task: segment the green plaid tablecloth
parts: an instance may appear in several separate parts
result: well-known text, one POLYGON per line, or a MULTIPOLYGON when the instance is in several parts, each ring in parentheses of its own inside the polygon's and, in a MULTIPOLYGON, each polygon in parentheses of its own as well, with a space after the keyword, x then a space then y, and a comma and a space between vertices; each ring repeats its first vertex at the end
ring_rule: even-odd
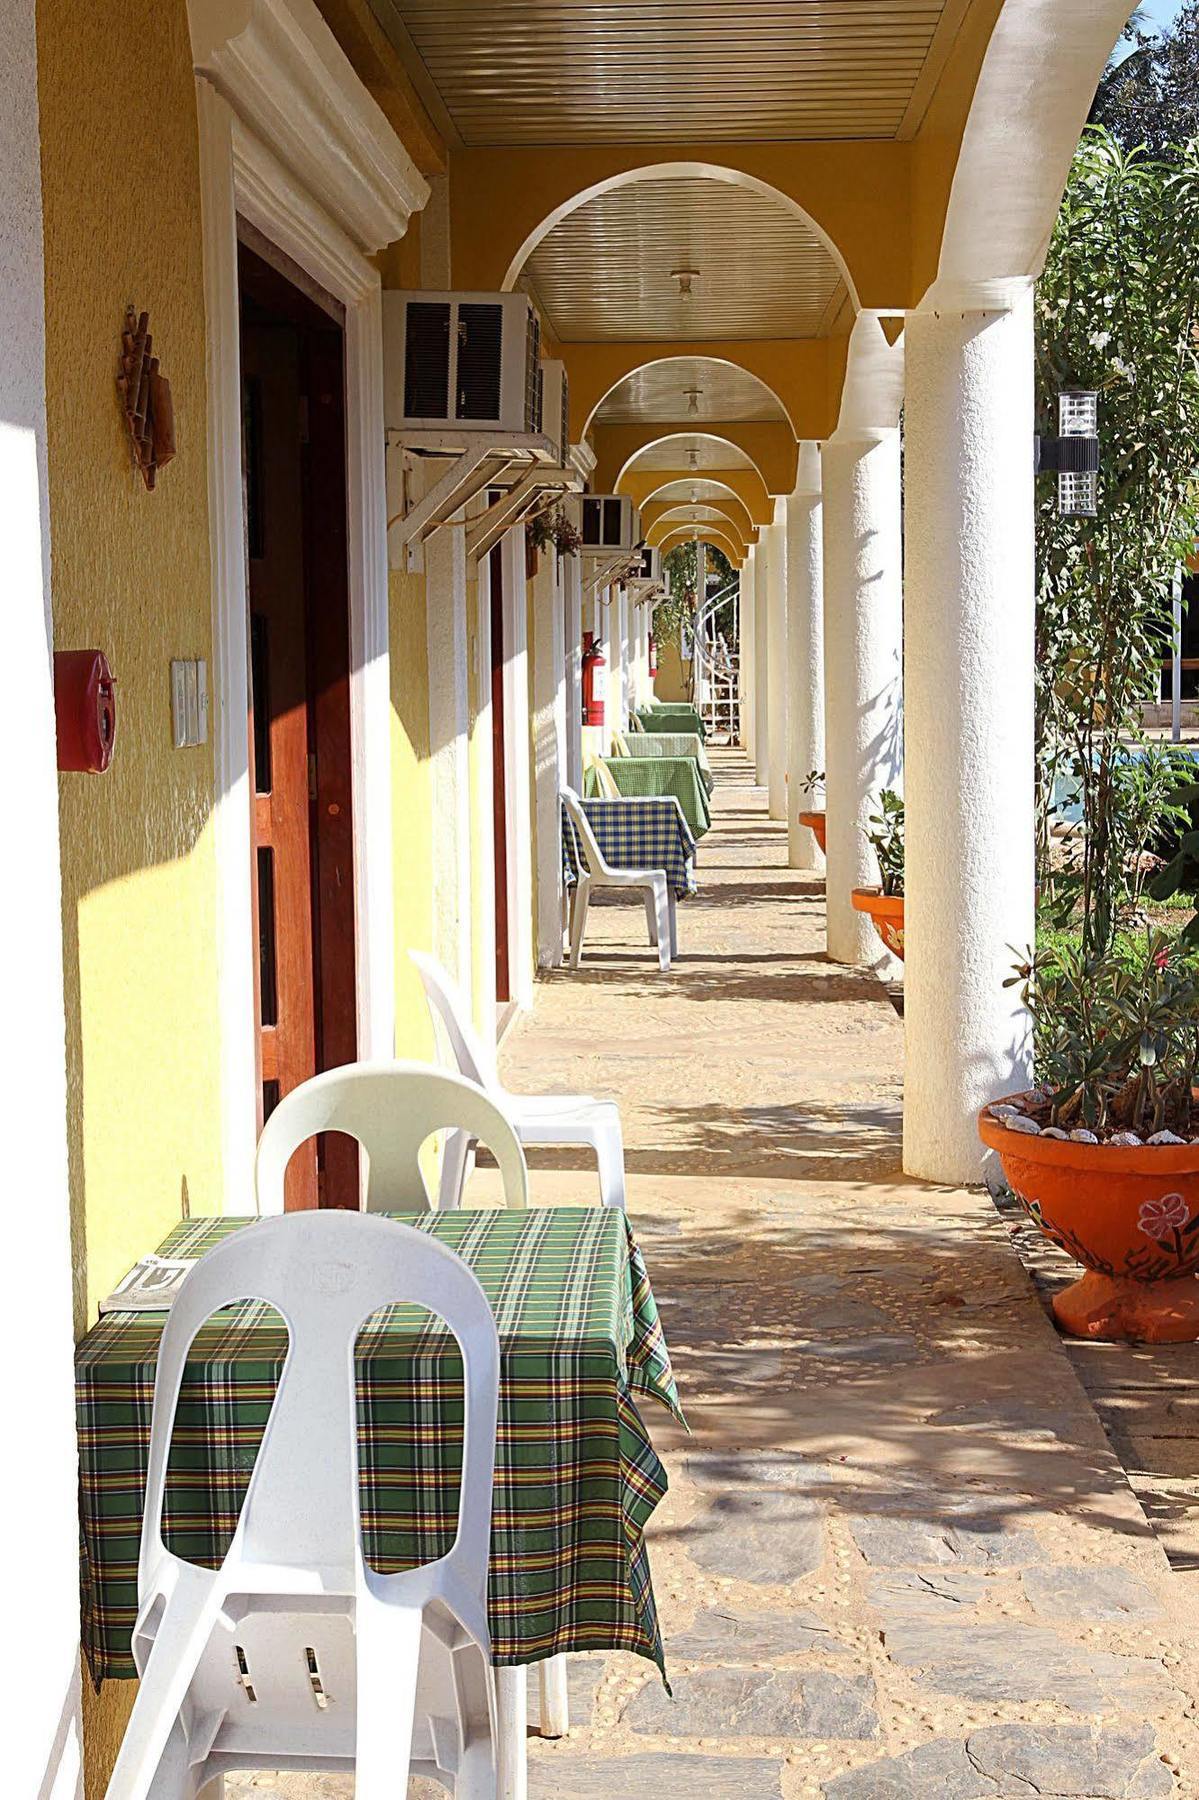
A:
MULTIPOLYGON (((674 894, 681 898, 696 892, 694 864, 697 845, 679 804, 673 796, 639 799, 587 799, 582 804, 604 857, 612 867, 664 870, 674 894)), ((575 885, 582 859, 575 832, 564 807, 562 811, 563 872, 567 887, 575 885)))
POLYGON ((637 715, 644 730, 655 732, 682 732, 694 733, 706 741, 706 730, 700 716, 694 708, 684 703, 663 703, 652 708, 641 708, 637 715))
POLYGON ((696 733, 645 733, 632 732, 623 738, 629 757, 691 757, 697 762, 706 792, 710 795, 714 786, 713 772, 703 741, 696 733))
MULTIPOLYGON (((681 1420, 675 1385, 645 1267, 622 1212, 611 1209, 560 1207, 430 1213, 405 1218, 447 1244, 472 1267, 494 1308, 502 1352, 488 1616, 497 1664, 524 1664, 559 1652, 622 1648, 662 1662, 662 1648, 643 1533, 668 1484, 637 1409, 635 1395, 651 1394, 681 1420)), ((361 1333, 358 1368, 362 1507, 369 1562, 387 1572, 445 1555, 455 1532, 461 1451, 462 1373, 456 1342, 442 1323, 414 1307, 394 1306, 374 1316, 361 1333)), ((137 1608, 137 1568, 155 1371, 163 1314, 104 1315, 78 1346, 77 1376, 84 1646, 94 1680, 134 1676, 130 1635, 137 1608)), ((163 1526, 169 1548, 190 1560, 217 1567, 231 1539, 287 1348, 282 1318, 258 1301, 215 1314, 200 1331, 188 1361, 173 1438, 163 1526)), ((165 1256, 198 1256, 251 1219, 207 1218, 178 1225, 159 1248, 165 1256)))
MULTIPOLYGON (((602 758, 622 796, 630 798, 643 798, 673 795, 678 801, 693 837, 699 839, 711 826, 711 809, 696 761, 692 758, 618 758, 602 758)), ((599 797, 597 774, 593 766, 585 773, 585 792, 588 797, 599 797)))

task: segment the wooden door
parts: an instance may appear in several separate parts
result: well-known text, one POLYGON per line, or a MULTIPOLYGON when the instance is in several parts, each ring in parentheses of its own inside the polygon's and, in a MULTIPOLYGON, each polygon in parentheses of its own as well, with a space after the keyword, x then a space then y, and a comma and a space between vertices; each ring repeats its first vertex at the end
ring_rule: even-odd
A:
POLYGON ((501 1005, 510 999, 506 769, 506 742, 504 696, 504 579, 502 541, 489 552, 490 632, 490 687, 492 734, 493 800, 493 837, 495 913, 496 998, 501 1005))
MULTIPOLYGON (((260 1124, 287 1093, 320 1070, 353 1060, 356 1054, 355 941, 351 775, 343 346, 341 326, 244 245, 240 249, 245 484, 249 613, 251 778, 253 806, 260 1124)), ((287 1173, 287 1208, 358 1204, 358 1156, 351 1140, 331 1135, 300 1147, 287 1173)))

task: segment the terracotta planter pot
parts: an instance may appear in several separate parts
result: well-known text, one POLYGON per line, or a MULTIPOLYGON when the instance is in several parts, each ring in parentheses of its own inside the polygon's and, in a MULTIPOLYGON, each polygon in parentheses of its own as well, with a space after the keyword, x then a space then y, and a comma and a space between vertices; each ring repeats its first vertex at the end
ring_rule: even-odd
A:
POLYGON ((853 889, 851 897, 854 908, 870 915, 879 936, 887 949, 902 961, 904 957, 904 896, 884 896, 878 888, 853 889))
POLYGON ((1199 1338, 1199 1146, 1118 1146, 1086 1144, 1013 1132, 985 1107, 978 1117, 982 1142, 999 1153, 1006 1180, 1030 1219, 1047 1238, 1083 1265, 1087 1272, 1052 1301, 1059 1325, 1071 1335, 1108 1341, 1189 1342, 1199 1338))
POLYGON ((823 854, 826 849, 826 814, 822 811, 806 811, 799 814, 800 823, 810 829, 815 836, 820 849, 823 854))

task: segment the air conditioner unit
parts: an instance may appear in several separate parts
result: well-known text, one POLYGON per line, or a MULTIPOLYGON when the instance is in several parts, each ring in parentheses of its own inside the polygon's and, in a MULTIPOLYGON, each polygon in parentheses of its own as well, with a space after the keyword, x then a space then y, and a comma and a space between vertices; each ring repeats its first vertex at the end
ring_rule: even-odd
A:
POLYGON ((538 433, 542 430, 540 332, 538 315, 525 293, 452 293, 384 291, 384 423, 389 430, 469 430, 538 433))
POLYGON ((661 585, 663 581, 662 559, 661 550, 657 547, 642 545, 640 565, 634 572, 632 579, 661 585))
POLYGON ((557 447, 558 467, 568 467, 570 462, 569 382, 565 363, 557 360, 544 360, 541 365, 542 379, 542 430, 557 447))
POLYGON ((583 555, 614 555, 624 551, 632 553, 638 541, 640 529, 639 513, 628 496, 584 494, 578 501, 583 555))

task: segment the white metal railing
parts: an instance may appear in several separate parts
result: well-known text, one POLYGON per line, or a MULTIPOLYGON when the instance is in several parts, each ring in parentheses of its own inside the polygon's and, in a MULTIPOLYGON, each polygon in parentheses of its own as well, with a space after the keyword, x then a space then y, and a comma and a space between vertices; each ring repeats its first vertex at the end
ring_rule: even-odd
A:
POLYGON ((721 643, 716 631, 715 618, 717 610, 731 594, 735 594, 735 620, 738 612, 739 581, 730 584, 701 603, 692 627, 692 699, 709 735, 727 734, 730 744, 739 737, 740 709, 739 654, 721 643))

